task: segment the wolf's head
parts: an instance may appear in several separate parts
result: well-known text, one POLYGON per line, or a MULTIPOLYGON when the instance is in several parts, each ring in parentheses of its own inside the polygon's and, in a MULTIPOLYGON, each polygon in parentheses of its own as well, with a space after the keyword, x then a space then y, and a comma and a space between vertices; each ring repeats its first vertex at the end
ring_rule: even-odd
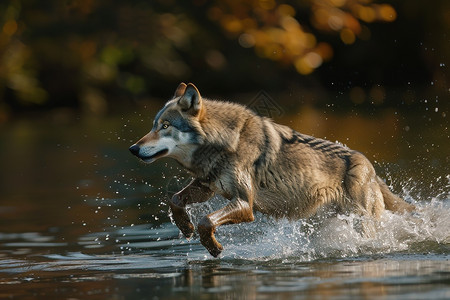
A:
POLYGON ((189 167, 191 156, 203 139, 204 134, 200 124, 200 120, 204 112, 203 101, 197 88, 191 83, 187 84, 181 83, 178 87, 175 92, 174 98, 166 103, 164 107, 156 114, 151 131, 128 149, 144 162, 149 163, 166 156, 174 158, 182 164, 189 167))

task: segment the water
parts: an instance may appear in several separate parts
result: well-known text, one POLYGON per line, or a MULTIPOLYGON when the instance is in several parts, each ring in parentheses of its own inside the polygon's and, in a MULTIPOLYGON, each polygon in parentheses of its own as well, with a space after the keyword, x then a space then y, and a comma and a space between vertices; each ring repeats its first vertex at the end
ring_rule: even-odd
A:
MULTIPOLYGON (((187 241, 170 221, 166 199, 189 181, 188 175, 171 160, 161 160, 149 166, 138 163, 126 149, 150 127, 152 113, 144 110, 108 119, 74 119, 64 112, 14 121, 0 129, 0 163, 2 167, 0 186, 0 298, 25 299, 37 298, 52 299, 275 299, 450 299, 450 210, 448 153, 448 129, 445 115, 433 111, 412 113, 403 111, 385 110, 373 115, 362 115, 358 112, 344 113, 305 108, 290 115, 285 113, 278 121, 291 126, 305 133, 340 141, 363 152, 373 161, 379 174, 387 179, 393 190, 419 207, 413 215, 384 214, 373 238, 362 238, 351 225, 359 220, 357 216, 342 216, 294 221, 276 220, 257 214, 255 222, 220 227, 215 235, 226 248, 219 259, 212 258, 200 244, 197 236, 187 241)), ((193 206, 189 211, 195 224, 205 214, 224 205, 225 201, 217 196, 210 202, 193 206)))

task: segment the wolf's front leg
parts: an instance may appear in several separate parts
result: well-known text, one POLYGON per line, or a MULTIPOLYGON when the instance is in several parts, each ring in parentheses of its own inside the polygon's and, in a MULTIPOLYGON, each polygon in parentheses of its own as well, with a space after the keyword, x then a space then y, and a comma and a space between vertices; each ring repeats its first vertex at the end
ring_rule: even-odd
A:
POLYGON ((213 196, 213 192, 209 188, 204 186, 195 178, 190 184, 180 191, 173 196, 169 203, 173 216, 174 221, 177 226, 181 231, 186 238, 191 238, 194 232, 194 227, 190 220, 185 208, 187 204, 194 203, 204 202, 213 196))
POLYGON ((223 208, 204 217, 200 221, 198 225, 198 230, 200 237, 200 241, 213 257, 217 257, 222 252, 223 248, 220 243, 216 239, 214 235, 217 226, 229 224, 234 224, 244 222, 250 222, 254 220, 253 211, 250 203, 248 202, 237 198, 223 208))

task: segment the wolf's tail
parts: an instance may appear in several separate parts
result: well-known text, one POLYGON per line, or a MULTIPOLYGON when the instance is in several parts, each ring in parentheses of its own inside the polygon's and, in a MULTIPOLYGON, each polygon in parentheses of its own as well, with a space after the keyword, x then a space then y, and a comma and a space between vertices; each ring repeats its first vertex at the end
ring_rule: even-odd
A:
POLYGON ((415 206, 408 203, 404 200, 390 191, 389 187, 387 185, 381 178, 377 176, 377 181, 380 187, 381 192, 383 196, 386 209, 396 212, 410 212, 414 210, 415 206))

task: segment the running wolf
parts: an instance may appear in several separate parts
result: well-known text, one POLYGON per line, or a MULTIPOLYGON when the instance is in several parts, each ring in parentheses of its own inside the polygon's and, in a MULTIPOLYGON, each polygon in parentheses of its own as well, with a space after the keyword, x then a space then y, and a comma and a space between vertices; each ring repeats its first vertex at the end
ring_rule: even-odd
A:
POLYGON ((214 236, 216 226, 254 221, 254 210, 278 218, 298 219, 313 216, 321 207, 331 207, 338 212, 353 213, 378 219, 385 208, 394 211, 411 211, 414 207, 392 193, 382 179, 377 176, 372 165, 364 155, 340 144, 299 133, 288 127, 276 123, 239 104, 205 99, 194 85, 181 83, 176 90, 174 95, 156 115, 150 132, 129 148, 130 152, 148 164, 162 157, 173 157, 195 177, 190 184, 173 196, 169 203, 176 224, 186 238, 190 238, 195 230, 186 211, 186 205, 206 201, 217 193, 230 201, 226 206, 202 218, 197 227, 201 243, 216 258, 224 249, 214 236))

